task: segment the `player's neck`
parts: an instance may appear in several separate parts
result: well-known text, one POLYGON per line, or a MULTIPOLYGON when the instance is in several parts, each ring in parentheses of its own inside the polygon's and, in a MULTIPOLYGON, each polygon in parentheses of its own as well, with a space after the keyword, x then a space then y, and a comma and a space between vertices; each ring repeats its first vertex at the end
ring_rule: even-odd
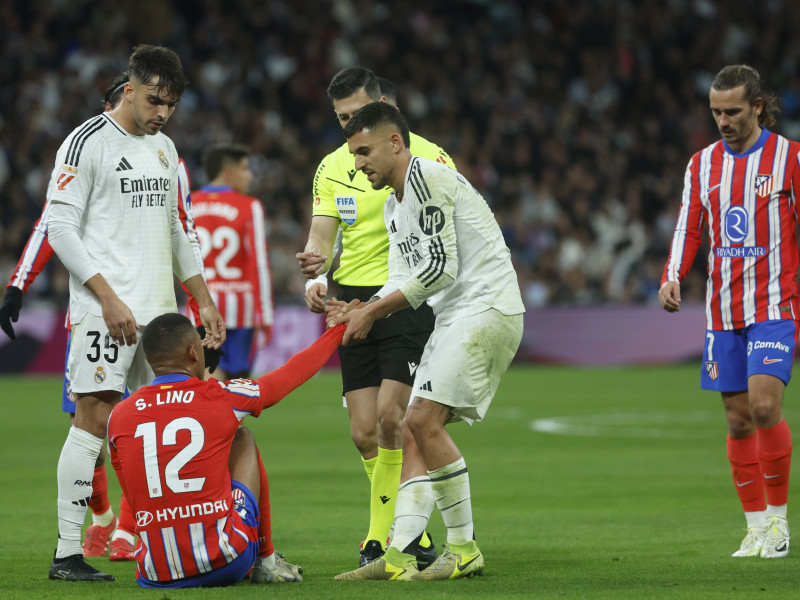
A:
POLYGON ((398 203, 402 202, 404 195, 404 186, 406 177, 411 159, 410 154, 399 158, 397 168, 394 174, 394 180, 390 185, 395 191, 395 196, 398 203))
POLYGON ((137 126, 128 108, 123 101, 118 107, 106 113, 128 133, 135 136, 141 136, 145 135, 137 126))

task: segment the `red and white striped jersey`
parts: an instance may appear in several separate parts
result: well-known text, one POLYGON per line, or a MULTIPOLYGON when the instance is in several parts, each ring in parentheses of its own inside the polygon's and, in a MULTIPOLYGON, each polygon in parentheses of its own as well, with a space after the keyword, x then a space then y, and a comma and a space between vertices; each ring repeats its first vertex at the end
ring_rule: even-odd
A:
POLYGON ((192 194, 192 209, 204 259, 206 279, 209 291, 228 328, 255 328, 273 323, 272 292, 263 207, 257 198, 240 194, 226 186, 205 186, 192 194))
POLYGON ((112 410, 108 425, 110 456, 122 488, 136 518, 136 532, 139 538, 136 556, 139 573, 151 581, 171 581, 209 572, 227 565, 246 549, 248 541, 257 539, 257 534, 244 524, 235 509, 228 464, 231 445, 240 422, 246 415, 259 416, 265 404, 259 384, 253 380, 207 381, 176 374, 157 377, 151 385, 143 387, 112 410))
POLYGON ((800 188, 800 144, 764 129, 756 144, 744 154, 736 154, 721 140, 693 155, 686 170, 681 208, 662 282, 682 280, 689 271, 700 245, 703 227, 707 226, 710 246, 706 298, 707 325, 710 330, 738 329, 756 322, 781 319, 799 320, 797 272, 798 266, 796 194, 800 188))
MULTIPOLYGON (((54 254, 47 237, 47 228, 51 182, 43 208, 42 214, 36 222, 9 282, 6 287, 18 287, 24 294, 54 254)), ((189 179, 185 163, 181 158, 178 169, 179 195, 179 216, 191 245, 199 266, 203 265, 202 256, 192 216, 189 179)), ((196 301, 189 295, 190 305, 199 324, 199 308, 196 301)))

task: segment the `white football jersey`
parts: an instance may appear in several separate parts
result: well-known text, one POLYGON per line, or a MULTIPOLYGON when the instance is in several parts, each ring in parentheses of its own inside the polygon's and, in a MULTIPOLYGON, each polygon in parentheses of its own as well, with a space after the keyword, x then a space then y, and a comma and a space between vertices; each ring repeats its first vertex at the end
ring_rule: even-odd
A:
POLYGON ((384 207, 385 224, 389 233, 389 282, 376 294, 382 297, 397 289, 401 290, 415 309, 425 299, 434 310, 438 323, 445 323, 457 318, 469 316, 493 308, 506 315, 521 314, 524 310, 516 273, 499 227, 485 200, 461 174, 439 163, 419 157, 413 157, 406 173, 402 203, 397 201, 395 192, 391 193, 384 207))
MULTIPOLYGON (((138 324, 142 327, 159 314, 177 311, 173 280, 173 258, 172 235, 176 227, 181 231, 182 244, 189 244, 179 220, 177 171, 179 159, 172 141, 163 134, 137 136, 128 133, 110 116, 105 113, 88 120, 69 135, 59 149, 51 178, 50 201, 72 205, 83 213, 78 234, 95 265, 117 295, 131 310, 138 324)), ((100 302, 75 277, 70 276, 70 313, 72 322, 77 323, 88 313, 102 317, 100 302)), ((183 280, 198 273, 179 273, 180 267, 176 258, 175 271, 183 280)))

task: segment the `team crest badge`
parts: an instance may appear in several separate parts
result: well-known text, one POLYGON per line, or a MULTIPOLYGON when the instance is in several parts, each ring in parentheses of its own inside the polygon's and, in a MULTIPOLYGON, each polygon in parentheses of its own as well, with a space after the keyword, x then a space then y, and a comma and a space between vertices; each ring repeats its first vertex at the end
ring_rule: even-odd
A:
POLYGON ((718 378, 718 365, 716 361, 706 361, 705 366, 706 371, 711 380, 714 381, 718 378))
POLYGON ((232 496, 235 507, 243 507, 245 504, 245 495, 241 489, 235 488, 232 492, 232 496))
POLYGON ((766 198, 770 195, 773 189, 773 175, 759 174, 755 176, 754 188, 756 193, 759 197, 766 198))
POLYGON ((158 154, 159 158, 159 161, 162 167, 166 170, 169 168, 169 162, 166 156, 162 150, 159 150, 158 154))
POLYGON ((95 382, 99 384, 104 382, 106 378, 106 373, 105 375, 104 367, 100 366, 98 366, 94 375, 94 378, 95 382))

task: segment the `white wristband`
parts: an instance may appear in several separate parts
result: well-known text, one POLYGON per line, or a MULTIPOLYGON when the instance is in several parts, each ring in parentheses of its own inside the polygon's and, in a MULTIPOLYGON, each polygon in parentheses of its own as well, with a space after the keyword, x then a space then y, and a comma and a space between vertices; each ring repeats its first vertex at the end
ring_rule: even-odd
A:
POLYGON ((323 285, 327 290, 328 282, 327 275, 324 273, 313 279, 307 280, 305 286, 305 290, 308 291, 313 284, 319 284, 323 285))

